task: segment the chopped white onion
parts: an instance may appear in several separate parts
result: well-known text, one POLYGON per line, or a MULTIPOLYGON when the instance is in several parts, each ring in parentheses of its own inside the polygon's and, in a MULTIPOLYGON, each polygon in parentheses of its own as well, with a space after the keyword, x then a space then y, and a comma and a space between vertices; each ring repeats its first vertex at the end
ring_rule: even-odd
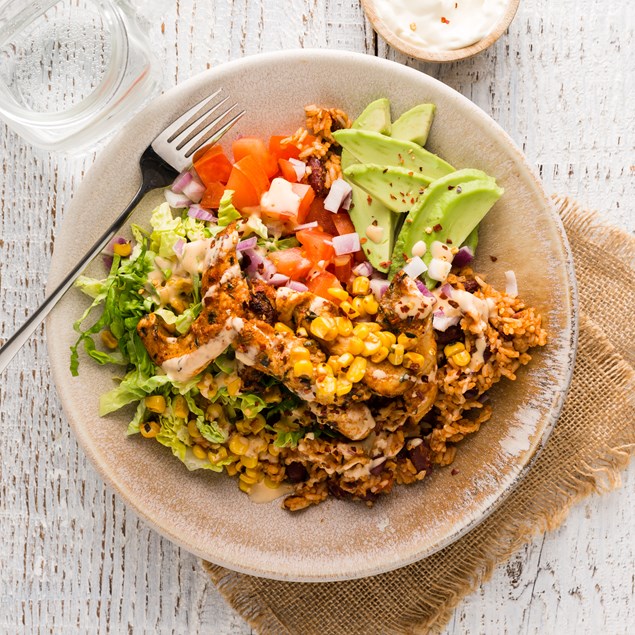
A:
POLYGON ((347 182, 340 178, 332 182, 329 193, 324 201, 324 208, 330 212, 337 213, 344 203, 346 198, 351 195, 352 191, 351 186, 347 182))
POLYGON ((413 256, 423 257, 427 251, 427 247, 425 242, 419 239, 413 246, 411 252, 413 256))
POLYGON ((451 268, 451 263, 441 259, 437 258, 432 258, 428 267, 428 276, 433 280, 441 281, 441 282, 445 280, 450 272, 451 268))
POLYGON ((417 278, 428 270, 427 266, 419 256, 415 256, 403 267, 403 271, 411 278, 415 279, 417 278))
POLYGON ((372 279, 370 282, 370 288, 374 295, 377 300, 379 301, 389 288, 390 284, 389 280, 379 279, 372 279))
POLYGON ((317 221, 314 221, 306 223, 296 226, 293 231, 298 231, 308 229, 316 228, 318 227, 318 223, 317 221))
POLYGON ((509 270, 505 272, 506 282, 506 291, 507 295, 514 298, 518 296, 518 287, 516 278, 514 270, 509 270))
POLYGON ((447 317, 441 310, 433 312, 433 328, 437 330, 442 332, 446 331, 449 327, 457 324, 460 320, 460 316, 447 317))
POLYGON ((289 162, 293 165, 297 177, 298 183, 305 176, 306 170, 306 163, 294 158, 289 158, 289 162))
POLYGON ((370 277, 373 273, 373 268, 370 262, 365 261, 356 265, 351 272, 357 276, 361 276, 370 277))
POLYGON ((445 244, 439 241, 433 241, 430 247, 430 252, 433 258, 443 260, 448 262, 452 262, 453 256, 449 247, 445 244))
POLYGON ((360 251, 361 248, 359 235, 355 232, 333 237, 332 243, 336 255, 343 255, 360 251))
POLYGON ((177 194, 183 194, 183 188, 185 187, 192 181, 193 177, 190 171, 187 170, 178 175, 171 187, 171 190, 177 194))
POLYGON ((189 207, 193 203, 187 196, 182 193, 177 193, 167 188, 164 192, 165 198, 168 203, 172 208, 176 209, 180 209, 189 207))
POLYGON ((198 182, 193 178, 190 182, 183 187, 183 194, 188 197, 191 201, 195 203, 199 203, 202 198, 206 188, 202 183, 198 182))

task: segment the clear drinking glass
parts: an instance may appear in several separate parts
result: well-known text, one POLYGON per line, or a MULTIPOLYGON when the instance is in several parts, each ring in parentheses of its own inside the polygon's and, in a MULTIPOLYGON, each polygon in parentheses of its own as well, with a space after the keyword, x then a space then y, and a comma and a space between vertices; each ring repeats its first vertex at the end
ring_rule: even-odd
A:
POLYGON ((138 108, 159 86, 160 74, 151 54, 149 44, 136 22, 134 13, 127 0, 0 0, 0 117, 19 134, 34 144, 49 150, 75 150, 95 142, 138 108))

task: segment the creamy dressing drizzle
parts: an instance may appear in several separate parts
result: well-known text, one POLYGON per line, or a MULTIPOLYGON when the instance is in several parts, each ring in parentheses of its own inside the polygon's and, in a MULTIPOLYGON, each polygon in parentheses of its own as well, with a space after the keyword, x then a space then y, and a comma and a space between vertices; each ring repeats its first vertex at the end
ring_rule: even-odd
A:
POLYGON ((252 502, 259 504, 268 503, 279 498, 287 495, 293 492, 293 486, 286 484, 282 484, 277 488, 269 488, 264 482, 260 482, 253 485, 249 493, 249 496, 252 502))
POLYGON ((508 4, 508 0, 373 0, 377 17, 398 36, 412 45, 438 51, 459 49, 473 44, 481 40, 491 32, 503 16, 508 4))

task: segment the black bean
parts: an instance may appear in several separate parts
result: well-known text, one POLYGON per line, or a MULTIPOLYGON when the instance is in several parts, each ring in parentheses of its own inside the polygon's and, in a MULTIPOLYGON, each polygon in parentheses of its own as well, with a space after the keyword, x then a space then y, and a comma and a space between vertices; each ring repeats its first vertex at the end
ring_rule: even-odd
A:
POLYGON ((427 447, 423 442, 409 450, 409 457, 418 473, 424 471, 428 472, 431 468, 431 464, 429 452, 427 447))
POLYGON ((472 293, 476 292, 479 288, 479 286, 478 282, 474 279, 468 279, 463 283, 464 287, 467 292, 472 293))
POLYGON ((286 474, 290 481, 294 483, 304 482, 307 479, 308 475, 306 468, 299 462, 292 462, 286 466, 286 474))
POLYGON ((445 331, 435 331, 435 336, 438 344, 445 345, 457 341, 463 341, 464 337, 463 331, 459 324, 448 327, 445 331))
POLYGON ((370 473, 374 475, 380 475, 386 462, 386 460, 382 461, 382 462, 370 469, 370 473))
POLYGON ((325 170, 320 160, 315 157, 309 157, 307 160, 307 164, 311 171, 307 179, 309 184, 313 189, 317 196, 326 196, 325 181, 325 170))

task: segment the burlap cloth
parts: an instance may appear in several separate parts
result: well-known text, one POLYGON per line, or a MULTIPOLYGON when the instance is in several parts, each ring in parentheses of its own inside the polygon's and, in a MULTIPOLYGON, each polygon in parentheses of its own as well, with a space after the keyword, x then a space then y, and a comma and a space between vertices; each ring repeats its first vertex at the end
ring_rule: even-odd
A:
POLYGON ((307 584, 273 581, 239 574, 209 563, 203 564, 221 593, 259 634, 328 635, 434 633, 441 631, 460 600, 491 575, 492 570, 538 533, 559 527, 574 504, 593 493, 606 491, 620 485, 619 471, 626 467, 635 448, 635 331, 632 317, 635 313, 635 238, 615 228, 603 226, 595 214, 582 211, 568 199, 555 199, 573 250, 580 297, 580 329, 578 355, 570 391, 557 426, 529 474, 494 514, 463 538, 434 555, 399 570, 369 578, 343 582, 307 584))

